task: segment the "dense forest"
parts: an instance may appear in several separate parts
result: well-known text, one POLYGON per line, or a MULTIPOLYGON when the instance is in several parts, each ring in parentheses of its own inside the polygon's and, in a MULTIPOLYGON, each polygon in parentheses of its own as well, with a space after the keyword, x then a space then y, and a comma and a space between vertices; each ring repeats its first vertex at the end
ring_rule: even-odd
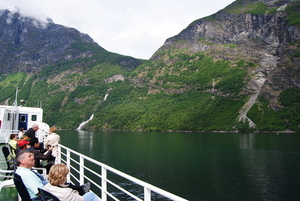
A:
MULTIPOLYGON (((279 97, 281 110, 275 111, 268 107, 268 100, 259 98, 247 115, 256 123, 256 128, 250 128, 247 122, 237 122, 238 111, 249 97, 240 95, 245 83, 246 69, 255 65, 251 63, 247 63, 242 60, 234 64, 222 60, 214 61, 212 57, 199 53, 191 56, 182 54, 181 57, 186 59, 173 63, 168 69, 172 71, 172 75, 163 73, 166 69, 166 64, 158 62, 146 62, 131 72, 109 65, 109 69, 105 64, 94 66, 86 74, 69 73, 60 80, 58 78, 64 71, 56 75, 55 82, 43 78, 46 69, 39 74, 33 76, 23 73, 15 73, 7 76, 1 75, 0 87, 3 94, 1 102, 10 97, 14 97, 16 84, 19 83, 18 99, 27 100, 24 106, 37 106, 41 103, 44 110, 44 120, 51 125, 55 125, 64 129, 75 129, 83 121, 88 119, 94 112, 94 118, 88 125, 87 129, 139 130, 148 131, 231 131, 235 130, 244 131, 299 131, 300 117, 300 88, 294 87, 289 88, 280 93, 279 97), (128 79, 107 83, 103 82, 106 78, 118 73, 127 75, 128 79), (152 69, 147 71, 147 75, 143 78, 144 82, 137 79, 143 72, 145 68, 152 69), (84 83, 68 93, 68 88, 76 87, 74 83, 84 83), (145 82, 145 81, 155 79, 157 81, 145 82), (222 76, 222 81, 216 81, 222 76), (106 100, 103 98, 108 94, 106 100), (180 68, 185 65, 185 69, 180 68)), ((10 103, 15 99, 10 99, 10 103)))

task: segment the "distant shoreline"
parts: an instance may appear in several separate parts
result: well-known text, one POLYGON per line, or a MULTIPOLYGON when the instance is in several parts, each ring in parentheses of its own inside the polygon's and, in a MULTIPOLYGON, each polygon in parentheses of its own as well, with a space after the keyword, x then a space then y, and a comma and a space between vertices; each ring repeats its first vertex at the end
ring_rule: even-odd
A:
MULTIPOLYGON (((194 132, 205 133, 300 133, 300 131, 252 131, 247 132, 231 131, 180 131, 182 130, 176 131, 169 130, 167 131, 157 131, 153 130, 149 131, 139 130, 123 130, 105 129, 100 129, 98 130, 79 130, 82 131, 126 131, 143 132, 175 132, 190 133, 194 132)), ((64 129, 60 128, 57 130, 78 130, 76 129, 64 129)))

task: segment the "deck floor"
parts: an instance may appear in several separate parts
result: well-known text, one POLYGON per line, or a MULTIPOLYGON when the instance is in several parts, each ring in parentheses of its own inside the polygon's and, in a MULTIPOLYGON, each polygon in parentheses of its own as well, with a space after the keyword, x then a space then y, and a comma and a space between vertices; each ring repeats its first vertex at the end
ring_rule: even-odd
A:
MULTIPOLYGON (((8 188, 2 188, 1 192, 0 193, 0 200, 3 201, 16 201, 18 200, 18 196, 16 188, 10 187, 8 188)), ((3 154, 2 149, 3 146, 5 146, 4 144, 0 144, 0 150, 1 148, 0 155, 0 169, 5 170, 7 169, 6 161, 3 154)), ((0 178, 1 182, 3 179, 4 178, 0 178)))

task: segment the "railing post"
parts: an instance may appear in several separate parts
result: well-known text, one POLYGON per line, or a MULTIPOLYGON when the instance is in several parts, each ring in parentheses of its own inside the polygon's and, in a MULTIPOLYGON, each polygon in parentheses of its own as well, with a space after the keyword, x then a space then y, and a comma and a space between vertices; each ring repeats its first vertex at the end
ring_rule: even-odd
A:
POLYGON ((58 153, 57 162, 60 163, 61 163, 61 146, 58 145, 58 153))
POLYGON ((151 190, 149 189, 145 186, 144 187, 144 201, 151 201, 151 190))
POLYGON ((84 159, 81 155, 80 157, 80 185, 83 185, 84 183, 84 159))
POLYGON ((66 149, 66 153, 67 157, 66 160, 67 166, 71 167, 69 166, 71 165, 70 162, 70 157, 71 159, 70 154, 70 150, 68 149, 66 149))
POLYGON ((102 188, 101 193, 101 200, 103 201, 107 201, 107 193, 106 195, 107 189, 107 181, 106 183, 107 176, 107 172, 106 168, 102 166, 101 169, 101 173, 102 177, 101 184, 102 188))
MULTIPOLYGON (((69 167, 71 167, 70 160, 71 156, 70 158, 70 150, 68 149, 66 149, 66 158, 67 156, 66 161, 67 164, 65 164, 69 167)), ((67 181, 70 181, 71 177, 69 173, 67 176, 67 181)))

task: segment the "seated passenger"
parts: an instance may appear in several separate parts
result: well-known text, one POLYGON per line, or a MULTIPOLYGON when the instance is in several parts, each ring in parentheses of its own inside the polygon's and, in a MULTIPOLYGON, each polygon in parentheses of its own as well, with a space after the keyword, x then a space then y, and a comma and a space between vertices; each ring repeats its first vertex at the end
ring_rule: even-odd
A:
POLYGON ((16 151, 18 147, 17 146, 18 137, 17 134, 11 134, 10 137, 10 141, 7 143, 10 145, 11 149, 11 154, 14 156, 12 157, 16 157, 16 151))
POLYGON ((16 151, 16 153, 17 155, 20 151, 28 149, 27 148, 27 146, 26 145, 30 143, 29 140, 26 140, 22 139, 17 142, 18 148, 16 151))
POLYGON ((33 140, 35 141, 32 141, 28 144, 26 146, 28 151, 34 154, 34 156, 35 162, 34 167, 45 168, 46 168, 48 174, 50 169, 53 164, 46 164, 44 167, 40 162, 40 160, 50 160, 48 159, 52 158, 52 151, 53 147, 50 147, 46 149, 40 150, 38 150, 40 146, 40 144, 37 140, 33 140), (44 154, 45 153, 47 154, 44 154))
MULTIPOLYGON (((17 155, 16 161, 18 167, 16 171, 17 174, 20 175, 27 190, 31 198, 35 200, 39 200, 40 196, 39 191, 38 193, 38 188, 44 188, 44 185, 48 183, 42 176, 36 172, 32 171, 32 167, 33 167, 35 162, 34 158, 34 154, 26 150, 24 151, 20 151, 17 155)), ((69 184, 64 185, 66 186, 75 190, 76 190, 82 195, 89 191, 90 187, 90 183, 88 183, 82 186, 77 186, 70 184, 69 184)))
POLYGON ((20 175, 27 190, 29 194, 31 199, 39 200, 37 199, 40 198, 40 195, 38 191, 38 188, 43 188, 44 186, 41 179, 30 169, 34 166, 34 156, 31 152, 25 151, 20 151, 20 152, 17 156, 17 165, 18 167, 16 171, 17 174, 20 175))
POLYGON ((78 192, 70 188, 61 188, 65 186, 64 184, 66 181, 68 173, 69 175, 69 170, 67 166, 64 164, 56 164, 51 167, 49 174, 49 183, 45 185, 44 189, 54 195, 62 201, 100 201, 100 200, 93 192, 89 192, 85 194, 82 196, 78 194, 78 192))

